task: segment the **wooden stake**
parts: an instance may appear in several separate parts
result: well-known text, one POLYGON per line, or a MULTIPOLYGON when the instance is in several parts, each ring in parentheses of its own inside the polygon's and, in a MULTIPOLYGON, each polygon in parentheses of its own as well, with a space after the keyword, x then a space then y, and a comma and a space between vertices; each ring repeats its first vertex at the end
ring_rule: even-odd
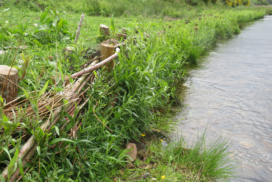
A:
MULTIPOLYGON (((114 46, 109 44, 101 44, 101 59, 102 61, 106 59, 112 55, 114 54, 114 46)), ((115 62, 111 61, 109 63, 105 65, 107 71, 110 72, 114 67, 114 63, 115 62)))
POLYGON ((109 27, 105 25, 101 24, 100 25, 100 32, 102 35, 106 35, 109 36, 109 27))
POLYGON ((11 67, 4 65, 0 65, 0 87, 1 91, 3 89, 2 98, 4 98, 6 101, 6 103, 10 102, 18 96, 18 82, 19 78, 18 75, 18 71, 16 68, 12 68, 11 70, 11 67), (7 80, 5 84, 4 84, 6 77, 7 79, 7 80), (4 87, 4 90, 3 88, 4 87))
POLYGON ((80 32, 83 20, 85 16, 85 14, 82 14, 81 17, 80 21, 78 25, 77 33, 76 34, 75 42, 76 44, 80 33, 80 32))

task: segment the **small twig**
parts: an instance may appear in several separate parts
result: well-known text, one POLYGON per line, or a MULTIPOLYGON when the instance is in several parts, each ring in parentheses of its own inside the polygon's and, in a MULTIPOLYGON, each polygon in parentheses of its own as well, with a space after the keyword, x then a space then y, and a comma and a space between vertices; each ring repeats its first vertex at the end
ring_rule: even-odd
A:
POLYGON ((55 155, 56 155, 62 152, 62 150, 60 151, 55 153, 55 155))
POLYGON ((81 153, 78 147, 76 145, 77 150, 79 154, 81 153))
POLYGON ((85 172, 78 160, 79 159, 76 159, 80 167, 83 171, 85 174, 85 172))
POLYGON ((143 140, 139 140, 142 142, 146 144, 148 144, 143 140))

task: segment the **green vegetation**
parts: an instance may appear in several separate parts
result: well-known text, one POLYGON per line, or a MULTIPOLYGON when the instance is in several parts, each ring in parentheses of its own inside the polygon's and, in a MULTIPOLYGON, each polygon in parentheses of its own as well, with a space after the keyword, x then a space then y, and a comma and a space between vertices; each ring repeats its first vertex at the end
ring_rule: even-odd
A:
POLYGON ((257 0, 255 4, 258 5, 268 5, 269 3, 268 4, 267 0, 257 0))
MULTIPOLYGON (((125 169, 123 176, 119 172, 126 164, 126 151, 124 147, 127 142, 134 140, 138 141, 142 140, 141 134, 148 134, 153 130, 169 131, 172 122, 167 111, 171 104, 177 100, 176 84, 185 77, 186 70, 191 64, 196 64, 199 56, 212 47, 218 39, 227 38, 240 32, 240 28, 253 20, 263 17, 266 13, 265 8, 243 7, 229 7, 220 2, 212 3, 198 2, 199 6, 192 6, 182 1, 120 1, 113 3, 105 0, 101 1, 91 0, 81 4, 72 0, 68 2, 62 0, 53 5, 47 1, 19 1, 4 1, 0 11, 0 33, 0 49, 9 52, 0 56, 0 64, 13 65, 13 59, 22 79, 18 85, 25 89, 19 91, 20 95, 45 89, 57 92, 62 91, 62 87, 53 85, 51 79, 55 75, 69 75, 81 70, 80 66, 89 61, 89 56, 93 54, 102 40, 99 30, 99 24, 105 24, 111 27, 111 39, 124 27, 128 29, 128 36, 135 36, 134 30, 137 25, 139 30, 134 43, 131 38, 125 41, 126 45, 122 47, 113 72, 109 75, 105 75, 104 69, 95 71, 96 80, 87 91, 86 96, 90 99, 84 109, 73 117, 63 114, 72 124, 82 120, 82 124, 71 141, 70 130, 73 125, 67 125, 68 130, 58 131, 62 126, 61 121, 48 132, 42 132, 39 126, 41 121, 27 118, 19 118, 23 124, 9 122, 8 118, 3 115, 3 107, 0 108, 0 128, 4 128, 0 138, 0 172, 10 163, 14 160, 25 141, 19 139, 23 132, 27 132, 30 137, 33 133, 39 142, 36 154, 23 171, 19 161, 19 166, 24 181, 94 181, 131 180, 135 178, 139 179, 146 169, 140 169, 140 165, 158 164, 149 172, 159 180, 163 180, 161 176, 170 181, 194 180, 213 181, 217 179, 225 179, 229 177, 232 166, 226 165, 228 161, 226 149, 226 141, 219 141, 210 146, 204 146, 205 142, 201 138, 191 150, 186 149, 183 141, 164 150, 160 145, 160 141, 155 141, 146 149, 149 153, 146 160, 139 160, 135 162, 136 169, 125 169), (89 15, 103 15, 101 16, 85 16, 79 40, 77 44, 73 43, 81 12, 85 12, 89 15), (62 53, 67 46, 76 48, 70 54, 62 53), (17 131, 18 124, 24 130, 17 131), (109 107, 113 101, 116 107, 109 107), (48 79, 50 87, 46 87, 48 79), (45 8, 49 4, 54 6, 45 8), (16 136, 12 135, 15 130, 16 136)), ((37 108, 37 103, 33 100, 33 109, 37 108)))
POLYGON ((229 165, 228 152, 226 152, 228 144, 227 140, 220 139, 213 141, 212 145, 205 146, 205 140, 203 135, 197 142, 195 142, 191 149, 185 148, 186 145, 184 140, 182 139, 178 142, 164 147, 161 145, 161 141, 157 142, 152 141, 146 151, 139 151, 141 161, 137 159, 134 163, 136 168, 128 169, 128 168, 121 170, 119 174, 114 178, 128 181, 139 180, 143 178, 146 173, 150 173, 152 178, 156 178, 156 181, 215 181, 215 179, 226 179, 234 174, 229 171, 233 166, 229 165))
POLYGON ((52 6, 56 7, 59 11, 63 10, 76 13, 80 13, 84 12, 91 16, 111 16, 113 13, 115 17, 124 16, 124 17, 133 16, 151 17, 160 18, 166 16, 177 18, 191 18, 199 16, 199 12, 203 11, 205 9, 213 7, 220 8, 224 8, 226 3, 230 6, 239 6, 250 5, 250 0, 114 0, 116 1, 108 0, 60 0, 56 1, 52 0, 19 0, 21 1, 13 0, 7 0, 3 2, 3 5, 12 4, 16 4, 17 7, 24 7, 29 8, 34 11, 44 10, 44 8, 48 6, 52 6))

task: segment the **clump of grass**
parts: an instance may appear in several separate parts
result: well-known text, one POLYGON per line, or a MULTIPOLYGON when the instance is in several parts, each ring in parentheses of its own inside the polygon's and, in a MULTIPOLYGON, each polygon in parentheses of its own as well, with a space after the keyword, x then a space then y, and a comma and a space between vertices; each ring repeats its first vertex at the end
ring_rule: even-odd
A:
POLYGON ((204 135, 192 145, 191 150, 185 147, 184 149, 185 143, 183 139, 178 143, 172 145, 167 151, 167 155, 173 156, 172 162, 185 166, 193 171, 199 180, 207 181, 211 181, 217 179, 227 179, 233 175, 232 168, 233 170, 234 166, 228 157, 229 153, 230 154, 227 150, 229 146, 228 140, 226 139, 220 138, 214 141, 209 144, 206 143, 204 135))
POLYGON ((185 141, 182 139, 166 146, 162 145, 163 140, 154 140, 148 144, 147 149, 139 151, 139 158, 134 162, 135 168, 130 169, 126 168, 122 169, 120 173, 118 173, 114 176, 116 180, 133 180, 146 181, 143 177, 147 172, 149 175, 148 181, 152 178, 156 178, 156 181, 208 181, 225 180, 234 175, 232 171, 234 167, 230 158, 228 158, 229 152, 227 151, 229 145, 227 139, 219 138, 208 145, 206 144, 204 135, 196 140, 194 144, 189 148, 185 145, 185 141))

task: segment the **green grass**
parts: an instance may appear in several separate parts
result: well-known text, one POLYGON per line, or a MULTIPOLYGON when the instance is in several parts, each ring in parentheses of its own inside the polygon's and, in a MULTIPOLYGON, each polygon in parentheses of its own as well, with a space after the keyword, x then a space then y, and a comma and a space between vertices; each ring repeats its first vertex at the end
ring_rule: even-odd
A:
POLYGON ((16 6, 27 7, 35 11, 39 11, 48 5, 56 7, 60 10, 64 10, 70 12, 79 13, 83 12, 93 16, 111 16, 112 14, 119 17, 122 16, 126 17, 129 16, 155 17, 162 17, 166 16, 178 18, 184 18, 188 17, 191 18, 199 15, 199 13, 208 7, 209 8, 223 7, 223 3, 219 0, 215 6, 213 3, 206 3, 200 0, 192 0, 192 2, 197 2, 199 6, 192 6, 184 0, 151 0, 147 1, 145 0, 141 1, 137 0, 132 0, 128 1, 124 0, 118 0, 114 1, 108 0, 82 0, 78 1, 74 0, 61 0, 55 1, 33 0, 29 1, 25 0, 18 2, 15 0, 6 1, 3 5, 16 4, 16 6))
MULTIPOLYGON (((91 98, 88 104, 80 114, 70 119, 72 124, 81 119, 82 124, 77 133, 78 143, 63 143, 67 147, 57 146, 51 149, 49 143, 57 137, 62 138, 69 138, 69 132, 61 132, 59 136, 53 135, 57 129, 53 128, 49 133, 41 134, 44 138, 40 144, 40 154, 36 154, 34 159, 28 165, 23 180, 28 181, 111 181, 117 176, 119 181, 139 177, 143 170, 128 171, 126 176, 120 176, 118 171, 126 165, 126 157, 124 147, 127 142, 133 140, 139 141, 141 134, 157 129, 164 131, 169 131, 171 122, 167 111, 176 98, 177 83, 184 78, 188 67, 193 64, 197 64, 198 57, 214 45, 217 40, 230 37, 235 33, 240 33, 240 26, 264 16, 266 12, 264 8, 248 8, 242 7, 232 8, 210 4, 194 7, 184 4, 186 11, 182 12, 177 10, 184 19, 178 19, 174 21, 166 21, 169 14, 160 14, 163 12, 150 12, 152 8, 150 4, 144 8, 139 7, 139 11, 133 12, 129 8, 121 14, 121 10, 113 9, 119 17, 86 16, 81 31, 80 37, 77 45, 73 44, 73 40, 82 9, 76 13, 62 12, 58 15, 48 16, 53 20, 67 20, 68 32, 64 31, 65 27, 60 31, 49 21, 45 36, 37 39, 32 35, 40 31, 33 23, 39 24, 41 13, 24 8, 24 12, 13 6, 0 8, 0 21, 2 40, 0 36, 1 48, 10 52, 0 57, 0 64, 11 65, 15 56, 15 65, 21 69, 25 64, 21 55, 22 51, 26 57, 32 57, 28 67, 26 77, 18 84, 28 91, 41 90, 48 79, 60 72, 56 67, 58 61, 64 74, 70 74, 80 70, 80 66, 89 60, 85 58, 84 50, 94 50, 100 42, 99 24, 105 24, 111 27, 111 31, 120 32, 122 27, 129 28, 128 35, 135 36, 134 29, 136 25, 141 30, 136 39, 137 44, 128 41, 115 61, 117 65, 111 75, 104 75, 103 70, 96 70, 97 77, 96 81, 88 91, 86 96, 91 98), (72 46, 76 49, 67 57, 62 50, 68 46, 72 46), (108 108, 113 99, 117 94, 117 100, 114 108, 108 108), (70 39, 66 39, 55 32, 68 34, 70 39), (27 49, 22 50, 15 48, 27 44, 27 49), (101 124, 100 120, 114 132, 111 132, 101 124), (144 33, 149 34, 149 38, 144 37, 144 33), (132 12, 127 16, 125 12, 132 12), (16 47, 12 49, 6 49, 9 47, 16 47), (152 19, 152 15, 157 18, 152 19), (199 28, 195 32, 195 27, 199 28), (142 14, 145 9, 146 13, 142 14), (189 19, 190 23, 186 24, 189 19)), ((226 141, 216 142, 211 146, 204 146, 205 142, 201 139, 185 155, 181 147, 185 147, 183 141, 163 151, 158 141, 149 146, 149 162, 158 163, 158 166, 150 171, 158 180, 163 176, 172 181, 183 179, 193 181, 196 177, 204 181, 219 179, 228 177, 230 168, 224 168, 228 158, 224 147, 227 147, 226 141)), ((17 148, 23 144, 15 138, 12 142, 4 137, 12 137, 8 132, 0 139, 1 147, 6 147, 10 144, 17 148)), ((24 127, 29 134, 39 132, 39 127, 34 125, 24 127)), ((9 161, 8 156, 0 162, 0 172, 9 161)), ((162 6, 171 10, 175 7, 166 1, 162 6)), ((16 126, 7 122, 0 123, 13 130, 16 126)), ((82 4, 74 4, 73 11, 82 4)), ((128 4, 130 6, 138 6, 137 2, 128 4)), ((139 166, 142 161, 136 161, 135 165, 139 166)), ((27 119, 23 118, 23 122, 30 123, 27 119)), ((71 5, 75 1, 71 1, 66 4, 71 5)), ((53 89, 61 91, 61 87, 53 89)), ((62 127, 59 122, 56 127, 62 127)), ((12 157, 15 151, 10 151, 12 157)), ((24 70, 20 70, 20 77, 24 70)), ((24 94, 21 89, 19 95, 24 94)), ((37 125, 40 121, 34 121, 37 125)), ((150 3, 155 1, 145 2, 150 3)))
POLYGON ((156 177, 156 181, 216 181, 216 179, 224 180, 234 175, 231 171, 235 166, 229 162, 228 156, 229 152, 227 150, 229 144, 227 140, 220 138, 208 144, 205 143, 204 135, 196 141, 188 149, 185 141, 181 139, 175 143, 170 144, 167 146, 163 146, 161 141, 154 140, 149 143, 146 150, 139 151, 140 160, 139 158, 134 162, 135 168, 122 168, 119 173, 116 174, 115 179, 118 181, 151 181, 149 180, 156 177), (143 180, 143 174, 150 173, 150 178, 143 180))
POLYGON ((23 0, 19 1, 15 0, 10 0, 3 3, 4 6, 10 6, 14 4, 18 7, 22 7, 31 9, 32 11, 36 11, 38 12, 48 6, 52 6, 60 10, 64 10, 68 12, 79 13, 85 12, 87 15, 96 16, 106 16, 108 17, 112 15, 116 17, 128 17, 133 16, 140 17, 163 18, 166 16, 173 18, 192 18, 197 17, 203 14, 203 11, 208 10, 206 9, 217 11, 221 8, 227 8, 231 9, 233 7, 227 7, 224 1, 220 0, 154 0, 129 0, 131 1, 123 0, 118 0, 114 1, 110 0, 52 0, 23 0))

